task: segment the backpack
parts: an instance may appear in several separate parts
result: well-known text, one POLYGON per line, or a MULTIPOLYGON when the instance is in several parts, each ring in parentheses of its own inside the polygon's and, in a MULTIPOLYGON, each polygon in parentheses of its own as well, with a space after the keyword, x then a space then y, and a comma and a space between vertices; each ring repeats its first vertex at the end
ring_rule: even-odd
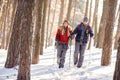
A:
MULTIPOLYGON (((85 31, 86 33, 87 34, 88 34, 90 30, 90 26, 88 25, 85 31)), ((78 24, 78 31, 79 31, 83 24, 82 22, 79 26, 78 24)))

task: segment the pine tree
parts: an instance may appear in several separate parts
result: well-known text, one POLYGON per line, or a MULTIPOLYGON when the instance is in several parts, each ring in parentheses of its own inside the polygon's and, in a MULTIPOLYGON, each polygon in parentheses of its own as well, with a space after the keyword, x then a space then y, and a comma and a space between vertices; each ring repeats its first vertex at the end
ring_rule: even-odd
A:
POLYGON ((20 31, 20 47, 19 51, 20 55, 20 60, 18 74, 17 80, 30 80, 30 70, 31 58, 30 49, 31 43, 31 39, 32 33, 31 35, 32 23, 32 11, 34 0, 18 0, 18 4, 20 4, 22 9, 21 10, 22 14, 21 18, 20 31))
POLYGON ((19 36, 20 30, 20 26, 22 13, 21 9, 22 9, 20 2, 19 4, 18 2, 17 9, 15 16, 14 22, 12 30, 12 32, 9 45, 7 55, 7 59, 5 65, 6 68, 11 68, 17 65, 18 63, 19 58, 18 60, 19 57, 19 47, 20 39, 19 41, 20 37, 20 34, 19 36))
POLYGON ((32 62, 33 64, 37 64, 39 61, 40 47, 40 35, 41 33, 40 32, 42 24, 41 25, 42 16, 41 18, 42 12, 42 8, 43 0, 36 0, 35 3, 35 12, 36 16, 35 14, 36 18, 35 17, 36 21, 35 19, 36 23, 35 21, 35 27, 34 36, 35 36, 33 41, 35 41, 33 43, 34 45, 32 58, 32 62))
POLYGON ((106 21, 107 21, 108 9, 109 5, 108 7, 108 1, 110 0, 102 0, 104 1, 103 4, 103 10, 101 20, 100 22, 98 36, 97 43, 96 47, 98 48, 102 48, 103 46, 104 39, 105 33, 106 21))
POLYGON ((118 14, 119 12, 118 16, 119 14, 118 25, 117 30, 115 38, 114 47, 114 49, 117 49, 118 47, 118 40, 120 36, 120 4, 119 7, 118 14))
POLYGON ((117 55, 116 64, 114 74, 113 80, 120 80, 120 37, 119 39, 118 46, 119 44, 117 55))
POLYGON ((105 35, 103 46, 102 54, 101 65, 104 66, 108 66, 111 62, 111 57, 112 49, 112 45, 113 41, 112 43, 113 34, 114 24, 115 18, 115 14, 117 2, 117 0, 109 0, 109 2, 105 5, 109 5, 108 9, 108 13, 107 16, 108 14, 106 21, 105 35))

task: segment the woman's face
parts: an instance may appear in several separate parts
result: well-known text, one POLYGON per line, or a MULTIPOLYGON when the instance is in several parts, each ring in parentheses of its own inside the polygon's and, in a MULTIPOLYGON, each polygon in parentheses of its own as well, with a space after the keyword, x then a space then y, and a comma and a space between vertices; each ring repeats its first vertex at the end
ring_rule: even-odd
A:
POLYGON ((65 21, 63 24, 64 27, 67 27, 68 25, 67 21, 66 23, 65 21))

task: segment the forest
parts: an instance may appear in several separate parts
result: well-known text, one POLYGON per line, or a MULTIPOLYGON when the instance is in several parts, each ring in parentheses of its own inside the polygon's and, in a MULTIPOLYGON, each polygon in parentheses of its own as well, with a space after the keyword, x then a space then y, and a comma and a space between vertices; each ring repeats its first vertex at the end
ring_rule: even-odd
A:
MULTIPOLYGON (((120 1, 118 0, 0 0, 0 80, 120 80, 120 44, 120 1), (89 20, 89 24, 94 34, 93 38, 89 38, 86 49, 85 53, 85 58, 86 64, 83 65, 82 69, 78 70, 80 72, 77 72, 77 69, 72 65, 73 61, 72 60, 74 52, 75 42, 74 38, 71 43, 71 45, 69 41, 69 48, 66 55, 66 59, 65 68, 61 70, 57 68, 56 57, 57 52, 55 46, 55 38, 57 31, 58 27, 63 25, 64 20, 68 21, 70 27, 74 30, 78 24, 82 22, 84 17, 87 17, 89 20), (106 75, 110 73, 109 72, 103 75, 103 71, 97 78, 95 74, 100 71, 99 70, 95 72, 86 72, 92 67, 98 66, 103 69, 109 71, 106 67, 111 68, 110 72, 111 70, 110 77, 106 75), (39 70, 39 74, 35 75, 33 74, 35 73, 34 68, 36 68, 39 70), (95 57, 99 57, 99 60, 94 60, 95 57), (69 77, 73 75, 73 78, 69 77), (86 77, 83 78, 84 74, 86 77), (72 72, 76 71, 76 73, 72 72), (49 76, 53 76, 52 78, 49 76), (93 75, 92 77, 91 79, 91 75, 93 75), (85 75, 88 74, 90 75, 85 75), (104 78, 99 78, 102 77, 104 78)), ((96 69, 99 67, 95 68, 96 69)))

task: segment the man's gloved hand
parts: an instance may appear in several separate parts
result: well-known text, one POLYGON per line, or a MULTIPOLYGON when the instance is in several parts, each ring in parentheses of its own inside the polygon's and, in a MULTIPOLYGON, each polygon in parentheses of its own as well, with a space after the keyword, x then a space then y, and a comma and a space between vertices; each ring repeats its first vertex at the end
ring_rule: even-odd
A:
POLYGON ((69 40, 72 40, 73 38, 73 36, 71 34, 69 37, 69 40))

